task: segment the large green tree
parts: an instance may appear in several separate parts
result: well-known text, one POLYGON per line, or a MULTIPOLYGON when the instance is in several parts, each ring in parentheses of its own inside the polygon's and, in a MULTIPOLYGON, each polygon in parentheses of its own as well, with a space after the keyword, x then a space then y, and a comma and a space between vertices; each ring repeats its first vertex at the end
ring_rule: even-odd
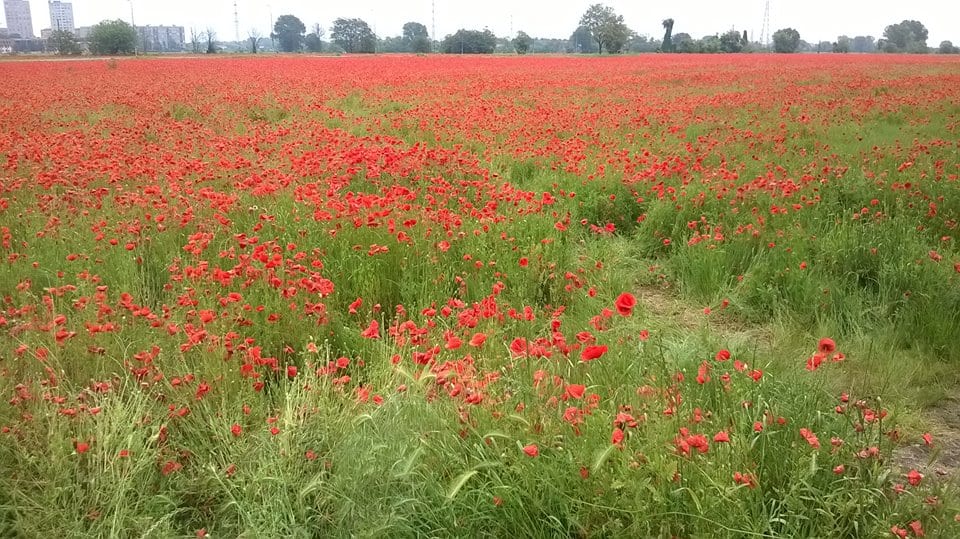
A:
POLYGON ((928 31, 923 24, 915 20, 905 20, 900 23, 887 26, 884 31, 884 42, 882 47, 885 52, 927 53, 927 45, 928 31))
POLYGON ((48 39, 48 47, 57 54, 62 56, 71 55, 78 55, 83 52, 78 42, 73 33, 65 30, 54 30, 48 39))
POLYGON ((348 53, 372 53, 376 52, 376 42, 377 38, 368 24, 364 20, 357 18, 339 18, 335 20, 331 33, 331 39, 348 53))
POLYGON ((694 40, 690 34, 681 32, 672 36, 672 44, 675 52, 688 53, 699 52, 698 43, 694 40))
POLYGON ((708 35, 700 39, 698 46, 700 52, 707 53, 717 53, 723 50, 721 41, 719 36, 715 35, 708 35))
POLYGON ((324 46, 323 37, 325 34, 325 29, 316 22, 311 28, 311 32, 306 35, 304 39, 304 46, 306 51, 316 53, 323 52, 324 46))
POLYGON ((304 41, 304 46, 306 51, 314 53, 319 53, 323 51, 323 42, 319 35, 311 32, 305 36, 304 41))
POLYGON ((833 43, 833 52, 838 53, 849 53, 852 47, 852 39, 845 35, 840 35, 842 36, 838 36, 837 41, 833 43))
POLYGON ((798 31, 792 28, 784 28, 774 32, 772 36, 774 48, 774 51, 778 53, 795 53, 798 49, 800 43, 801 37, 798 31))
POLYGON ((742 41, 740 32, 734 29, 731 29, 720 36, 720 47, 722 51, 730 53, 737 53, 742 51, 744 45, 742 41))
POLYGON ((672 35, 674 24, 674 19, 669 18, 662 21, 662 26, 664 27, 665 31, 664 37, 662 42, 661 49, 664 52, 674 52, 674 47, 672 39, 672 35))
POLYGON ((293 15, 288 14, 279 16, 276 20, 272 37, 277 40, 281 51, 286 52, 300 52, 303 43, 306 28, 303 22, 297 17, 293 15))
POLYGON ((601 55, 605 46, 610 53, 619 52, 630 39, 632 32, 625 24, 622 16, 617 14, 611 7, 600 4, 593 4, 586 11, 580 19, 580 26, 585 28, 589 31, 592 38, 597 44, 598 51, 601 55))
POLYGON ((526 54, 531 48, 533 41, 531 37, 522 30, 517 33, 516 37, 512 40, 512 44, 516 52, 521 55, 526 54))
POLYGON ((592 53, 596 52, 596 45, 589 29, 583 26, 579 26, 572 34, 569 40, 572 51, 578 53, 592 53))
POLYGON ((89 35, 89 45, 91 53, 97 55, 121 55, 132 54, 136 53, 137 34, 135 29, 125 21, 118 19, 113 21, 103 21, 92 28, 89 35))
POLYGON ((486 29, 482 31, 460 29, 454 34, 446 36, 441 45, 441 49, 444 53, 453 54, 492 54, 496 48, 497 42, 497 38, 490 30, 486 29))
POLYGON ((426 26, 418 22, 408 22, 403 25, 403 31, 402 38, 404 47, 408 52, 421 53, 427 53, 432 52, 432 43, 426 26))

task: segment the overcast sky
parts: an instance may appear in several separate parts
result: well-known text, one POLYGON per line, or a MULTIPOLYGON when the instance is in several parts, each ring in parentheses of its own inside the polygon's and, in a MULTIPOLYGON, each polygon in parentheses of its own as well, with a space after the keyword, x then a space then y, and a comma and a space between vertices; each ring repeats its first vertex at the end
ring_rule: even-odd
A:
MULTIPOLYGON (((576 27, 581 15, 594 0, 352 0, 345 2, 327 2, 319 0, 236 0, 241 38, 254 26, 267 35, 271 19, 283 14, 294 14, 309 27, 316 23, 329 29, 336 17, 358 17, 367 21, 380 37, 399 35, 404 22, 417 21, 432 29, 431 4, 435 3, 436 34, 441 38, 461 28, 476 29, 488 28, 500 37, 522 29, 534 37, 568 38, 576 27)), ((936 47, 944 39, 960 45, 960 3, 956 0, 770 0, 770 32, 786 27, 796 28, 805 41, 835 40, 838 35, 870 35, 881 38, 885 26, 907 19, 920 20, 929 30, 928 45, 936 47)), ((766 0, 674 0, 670 2, 646 2, 639 0, 606 0, 604 3, 623 15, 628 26, 638 33, 660 38, 663 33, 661 21, 669 17, 675 20, 674 33, 686 32, 697 38, 731 29, 746 30, 755 41, 760 39, 766 0)), ((221 41, 235 39, 234 0, 132 0, 133 14, 138 25, 180 25, 187 29, 213 27, 221 41)), ((131 0, 73 0, 73 7, 77 26, 91 25, 104 19, 131 19, 131 0)), ((30 0, 35 33, 50 26, 47 0, 30 0)))

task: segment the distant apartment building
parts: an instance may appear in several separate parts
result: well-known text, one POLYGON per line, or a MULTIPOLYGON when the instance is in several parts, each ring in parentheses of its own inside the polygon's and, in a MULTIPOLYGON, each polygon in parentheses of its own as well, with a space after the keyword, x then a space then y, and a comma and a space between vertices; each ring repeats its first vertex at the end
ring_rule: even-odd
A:
POLYGON ((74 32, 74 35, 77 40, 83 42, 88 40, 93 27, 91 26, 83 26, 81 27, 77 27, 74 32))
POLYGON ((8 33, 12 36, 18 36, 23 39, 30 39, 34 38, 33 25, 31 14, 29 0, 4 0, 4 9, 8 33))
POLYGON ((184 27, 180 26, 151 26, 137 26, 136 29, 140 39, 140 45, 144 52, 180 52, 184 50, 185 42, 185 34, 184 27))
POLYGON ((48 5, 50 16, 50 29, 55 31, 58 30, 68 31, 72 33, 75 32, 75 27, 72 2, 50 1, 48 5))

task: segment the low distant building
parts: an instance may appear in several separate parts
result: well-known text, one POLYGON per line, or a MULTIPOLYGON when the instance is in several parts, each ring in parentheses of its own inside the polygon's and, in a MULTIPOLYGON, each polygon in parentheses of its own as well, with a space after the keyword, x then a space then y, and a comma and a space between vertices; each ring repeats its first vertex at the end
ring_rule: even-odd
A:
POLYGON ((47 44, 45 40, 37 38, 31 39, 6 39, 0 40, 0 49, 7 53, 41 53, 46 52, 47 44))
POLYGON ((140 39, 139 44, 144 52, 183 52, 185 45, 185 34, 184 27, 180 26, 137 26, 136 29, 140 39))

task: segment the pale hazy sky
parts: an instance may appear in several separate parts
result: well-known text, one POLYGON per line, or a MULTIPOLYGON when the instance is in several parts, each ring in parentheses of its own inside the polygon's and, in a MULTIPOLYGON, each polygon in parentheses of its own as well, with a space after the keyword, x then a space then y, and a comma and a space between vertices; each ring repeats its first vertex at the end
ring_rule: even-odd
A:
MULTIPOLYGON (((310 28, 315 22, 328 29, 336 17, 359 17, 367 21, 380 37, 399 35, 403 24, 409 21, 422 22, 432 31, 431 4, 435 4, 436 33, 440 38, 461 28, 480 29, 487 27, 500 37, 522 29, 534 37, 569 38, 586 8, 597 0, 348 0, 344 2, 313 0, 236 0, 242 39, 253 26, 268 36, 271 15, 294 14, 310 28)), ((880 38, 885 26, 907 19, 920 20, 929 30, 928 45, 935 47, 945 39, 960 45, 960 2, 951 0, 770 0, 770 32, 786 27, 796 28, 805 41, 835 40, 838 35, 870 35, 880 38)), ((636 32, 660 38, 663 33, 661 21, 669 17, 675 19, 674 33, 686 32, 696 37, 732 29, 745 30, 756 40, 760 38, 766 0, 679 0, 652 2, 637 0, 607 0, 603 2, 624 16, 626 24, 636 32)), ((221 40, 232 40, 234 36, 234 0, 132 0, 135 22, 139 25, 181 25, 187 29, 213 27, 221 40)), ((78 26, 92 25, 104 19, 120 18, 129 21, 131 16, 131 0, 73 0, 75 21, 78 26)), ((35 32, 50 26, 47 0, 30 0, 35 32)))

